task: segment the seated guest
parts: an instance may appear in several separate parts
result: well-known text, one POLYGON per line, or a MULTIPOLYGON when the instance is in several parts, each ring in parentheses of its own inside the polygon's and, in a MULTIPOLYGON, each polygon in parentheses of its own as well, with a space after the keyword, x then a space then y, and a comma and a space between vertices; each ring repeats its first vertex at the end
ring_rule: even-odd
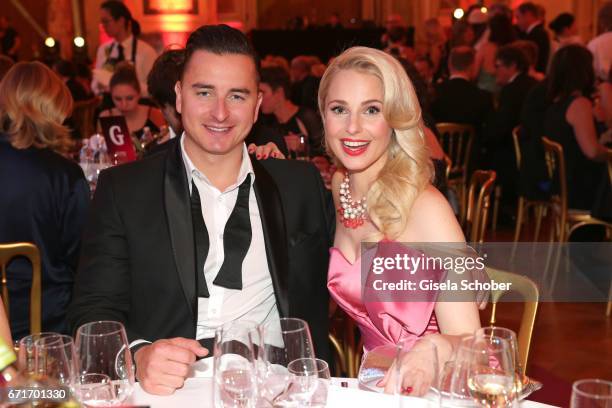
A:
POLYGON ((126 63, 118 65, 110 81, 110 94, 115 107, 102 111, 99 117, 116 116, 125 116, 129 132, 139 139, 143 138, 145 128, 148 127, 152 134, 159 133, 161 126, 165 125, 164 117, 162 113, 159 109, 146 105, 140 104, 141 91, 139 82, 134 69, 131 65, 126 63))
POLYGON ((92 78, 93 74, 90 68, 87 64, 83 63, 75 63, 75 80, 81 84, 81 85, 86 91, 90 98, 94 96, 91 87, 92 78))
POLYGON ((492 93, 497 93, 499 90, 495 75, 495 64, 496 54, 499 49, 515 40, 516 36, 510 19, 505 14, 499 14, 491 17, 488 21, 488 37, 478 49, 476 55, 474 72, 478 87, 492 93))
POLYGON ((295 105, 307 107, 315 111, 317 110, 317 96, 320 79, 312 75, 311 68, 313 64, 312 59, 307 56, 299 56, 291 59, 290 70, 291 86, 290 90, 291 100, 295 105))
POLYGON ((414 62, 415 56, 414 49, 406 44, 407 39, 407 35, 405 27, 394 27, 388 32, 389 43, 384 51, 392 55, 397 58, 403 58, 410 62, 414 62))
MULTIPOLYGON (((39 248, 41 257, 42 287, 42 330, 67 333, 66 312, 72 296, 72 288, 76 269, 82 231, 89 203, 89 188, 80 166, 62 156, 69 150, 71 142, 68 129, 61 125, 71 112, 73 103, 68 89, 55 73, 39 62, 21 63, 15 64, 0 84, 0 181, 2 188, 0 203, 0 242, 32 242, 39 248)), ((30 263, 25 258, 17 258, 10 263, 7 270, 10 306, 10 320, 14 338, 18 339, 29 334, 29 308, 32 270, 30 263)))
MULTIPOLYGON (((577 45, 569 45, 560 49, 553 58, 548 80, 548 98, 552 103, 547 110, 545 118, 545 135, 562 145, 564 152, 568 201, 569 208, 590 210, 595 203, 595 197, 601 183, 608 180, 605 163, 607 156, 607 149, 599 143, 594 121, 593 104, 590 98, 594 91, 595 79, 592 54, 584 47, 577 45)), ((607 207, 612 209, 612 202, 607 207)))
POLYGON ((434 65, 431 59, 427 56, 419 56, 414 60, 414 65, 417 71, 426 85, 430 93, 433 88, 434 78, 434 65))
POLYGON ((537 72, 545 73, 549 58, 550 50, 550 41, 547 33, 544 27, 542 17, 540 14, 542 10, 538 6, 531 2, 523 2, 516 10, 515 15, 517 25, 520 31, 519 38, 534 42, 538 48, 538 58, 535 67, 537 72))
POLYGON ((178 142, 164 151, 128 165, 113 167, 100 174, 86 231, 69 318, 73 330, 85 323, 98 320, 122 321, 134 351, 137 378, 145 391, 155 394, 171 394, 182 386, 195 359, 210 354, 216 328, 226 323, 242 320, 266 323, 290 316, 305 319, 309 324, 317 357, 328 359, 328 294, 325 285, 333 225, 333 207, 316 168, 308 163, 285 160, 252 161, 248 156, 244 140, 256 118, 261 101, 258 84, 258 60, 244 33, 225 25, 201 26, 190 35, 185 50, 185 61, 176 88, 177 110, 181 115, 184 131, 178 142))
POLYGON ((609 71, 612 64, 612 2, 608 1, 602 5, 602 6, 598 13, 598 31, 599 35, 591 40, 587 46, 593 55, 595 74, 597 79, 603 81, 607 80, 609 71))
MULTIPOLYGON (((530 89, 538 83, 528 75, 528 64, 527 59, 521 50, 511 45, 507 45, 499 49, 496 58, 496 75, 498 83, 501 87, 497 109, 493 113, 487 123, 483 141, 486 157, 487 167, 496 170, 498 183, 503 188, 502 203, 511 206, 515 205, 516 201, 515 196, 517 175, 516 160, 513 148, 512 131, 519 123, 520 115, 524 100, 530 89)), ((512 209, 510 213, 504 212, 500 215, 515 214, 512 209)), ((502 207, 503 211, 507 207, 502 207)))
POLYGON ((53 69, 56 74, 62 79, 68 88, 75 102, 86 100, 92 97, 87 91, 75 78, 76 76, 76 72, 74 64, 69 61, 64 60, 60 60, 53 64, 53 69))
POLYGON ((184 55, 184 50, 167 50, 157 58, 147 78, 147 86, 151 97, 160 108, 164 118, 169 127, 169 132, 157 141, 159 144, 174 138, 182 133, 183 129, 180 115, 176 110, 176 101, 175 84, 180 80, 179 76, 183 61, 184 55))
POLYGON ((577 28, 575 22, 575 17, 569 13, 562 13, 549 23, 549 28, 554 32, 554 37, 551 43, 551 55, 555 53, 560 48, 569 44, 583 44, 581 37, 577 33, 577 28))
POLYGON ((261 108, 262 113, 274 116, 266 125, 278 130, 284 137, 289 151, 297 151, 300 147, 300 135, 304 136, 308 144, 310 156, 315 156, 323 154, 322 137, 322 124, 316 112, 304 106, 297 106, 289 99, 290 81, 286 71, 280 67, 268 67, 261 69, 260 89, 263 97, 261 108))
POLYGON ((516 47, 522 51, 525 56, 527 60, 528 66, 528 70, 527 72, 529 76, 539 82, 545 79, 545 74, 537 71, 535 68, 535 64, 537 63, 538 55, 538 50, 537 46, 533 42, 525 40, 517 40, 511 44, 516 47))

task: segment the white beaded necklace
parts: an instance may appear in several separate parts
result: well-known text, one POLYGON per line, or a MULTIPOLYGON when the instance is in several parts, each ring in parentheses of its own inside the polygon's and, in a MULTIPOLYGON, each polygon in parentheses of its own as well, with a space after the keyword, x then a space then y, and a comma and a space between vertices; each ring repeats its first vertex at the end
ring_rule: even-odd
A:
POLYGON ((340 185, 339 195, 340 205, 337 210, 340 217, 340 220, 346 228, 351 228, 355 229, 364 224, 365 220, 367 220, 367 205, 365 196, 356 202, 353 201, 349 187, 349 178, 348 173, 345 173, 343 182, 340 185))

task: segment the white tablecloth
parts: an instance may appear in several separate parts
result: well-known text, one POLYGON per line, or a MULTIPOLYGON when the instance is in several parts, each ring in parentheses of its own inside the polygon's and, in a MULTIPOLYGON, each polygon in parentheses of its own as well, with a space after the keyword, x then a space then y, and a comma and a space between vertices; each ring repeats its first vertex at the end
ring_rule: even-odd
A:
MULTIPOLYGON (((135 385, 134 391, 128 402, 137 405, 147 405, 153 408, 165 408, 212 407, 212 378, 187 378, 184 387, 170 396, 155 396, 147 393, 140 388, 139 384, 135 385)), ((327 406, 331 408, 371 408, 396 407, 397 403, 394 396, 365 391, 357 389, 356 379, 333 378, 329 391, 327 406), (349 382, 349 388, 343 388, 339 385, 341 381, 349 382)), ((520 404, 520 408, 549 408, 552 406, 529 401, 524 401, 520 404)), ((415 404, 409 404, 417 408, 426 406, 425 401, 413 398, 415 404)))

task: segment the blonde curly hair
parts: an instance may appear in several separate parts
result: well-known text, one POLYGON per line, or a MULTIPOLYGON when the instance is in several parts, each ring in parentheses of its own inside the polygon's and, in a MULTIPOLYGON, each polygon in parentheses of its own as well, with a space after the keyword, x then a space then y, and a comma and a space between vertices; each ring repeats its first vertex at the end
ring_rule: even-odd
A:
MULTIPOLYGON (((433 167, 425 141, 421 123, 421 109, 412 84, 400 63, 393 57, 379 50, 366 47, 352 47, 333 60, 322 77, 318 95, 319 110, 324 121, 324 108, 330 84, 337 73, 343 70, 355 70, 361 73, 373 75, 379 79, 383 89, 383 116, 393 130, 385 164, 367 193, 368 214, 371 221, 380 232, 376 238, 396 239, 405 230, 410 212, 415 199, 430 184, 433 174, 433 167)), ((339 168, 343 167, 328 147, 328 152, 334 159, 339 168)))
POLYGON ((24 149, 33 146, 37 148, 48 148, 59 153, 66 153, 72 145, 69 130, 62 124, 72 111, 73 100, 69 90, 59 77, 45 65, 39 62, 19 62, 10 69, 0 83, 0 129, 7 133, 11 145, 18 149, 24 149))

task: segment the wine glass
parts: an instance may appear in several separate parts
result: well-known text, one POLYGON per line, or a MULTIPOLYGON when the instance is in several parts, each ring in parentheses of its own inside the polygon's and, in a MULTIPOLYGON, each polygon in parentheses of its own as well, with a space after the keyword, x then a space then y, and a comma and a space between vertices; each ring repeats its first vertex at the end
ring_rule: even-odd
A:
POLYGON ((44 336, 34 342, 35 351, 35 366, 36 372, 54 380, 61 385, 68 386, 73 386, 76 370, 76 358, 74 345, 72 337, 64 335, 44 336))
POLYGON ((77 362, 78 374, 104 374, 110 378, 113 389, 113 394, 118 402, 122 403, 127 399, 133 390, 134 378, 134 371, 133 362, 124 326, 120 322, 110 321, 98 321, 85 324, 78 328, 76 338, 77 362))
POLYGON ((18 343, 18 364, 20 368, 31 375, 36 373, 36 353, 35 344, 37 340, 48 337, 60 336, 60 333, 50 332, 43 332, 29 335, 22 338, 18 343))
POLYGON ((416 343, 412 342, 400 342, 397 346, 397 354, 394 363, 390 369, 395 371, 396 382, 394 385, 394 393, 399 396, 399 407, 407 407, 413 405, 414 401, 400 397, 409 395, 419 397, 427 401, 427 407, 440 407, 440 390, 439 375, 438 354, 436 345, 432 342, 426 339, 419 339, 416 343))
POLYGON ((325 407, 326 405, 329 385, 331 378, 329 367, 326 361, 319 359, 301 358, 290 362, 287 368, 289 372, 293 377, 288 392, 285 393, 284 399, 297 402, 300 406, 321 407, 325 407))
POLYGON ((517 337, 515 332, 507 328, 491 326, 479 328, 476 332, 476 337, 482 337, 489 340, 492 337, 499 337, 508 341, 515 366, 516 377, 515 382, 517 396, 520 395, 525 379, 523 367, 520 364, 518 348, 517 337))
POLYGON ((110 406, 114 404, 116 400, 116 396, 114 393, 114 388, 111 380, 109 376, 104 374, 91 373, 89 374, 83 374, 76 377, 74 385, 74 392, 76 399, 86 407, 91 407, 110 406))
POLYGON ((235 321, 226 324, 217 329, 215 333, 214 354, 214 372, 213 403, 215 407, 255 407, 257 392, 255 369, 255 357, 252 339, 252 332, 256 331, 257 323, 246 321, 235 321))
POLYGON ((292 361, 304 358, 314 360, 315 355, 308 323, 301 319, 295 318, 283 318, 260 325, 256 333, 259 337, 255 342, 258 346, 256 355, 257 361, 259 388, 259 398, 273 406, 277 399, 281 397, 286 390, 292 377, 287 368, 292 361))
POLYGON ((612 381, 608 381, 600 379, 584 379, 573 382, 571 398, 570 408, 608 408, 612 407, 612 381))
POLYGON ((487 338, 475 337, 471 347, 472 351, 469 355, 469 360, 467 370, 467 386, 472 397, 479 406, 490 408, 509 407, 515 406, 516 402, 515 371, 514 360, 509 342, 501 337, 491 337, 487 338))

